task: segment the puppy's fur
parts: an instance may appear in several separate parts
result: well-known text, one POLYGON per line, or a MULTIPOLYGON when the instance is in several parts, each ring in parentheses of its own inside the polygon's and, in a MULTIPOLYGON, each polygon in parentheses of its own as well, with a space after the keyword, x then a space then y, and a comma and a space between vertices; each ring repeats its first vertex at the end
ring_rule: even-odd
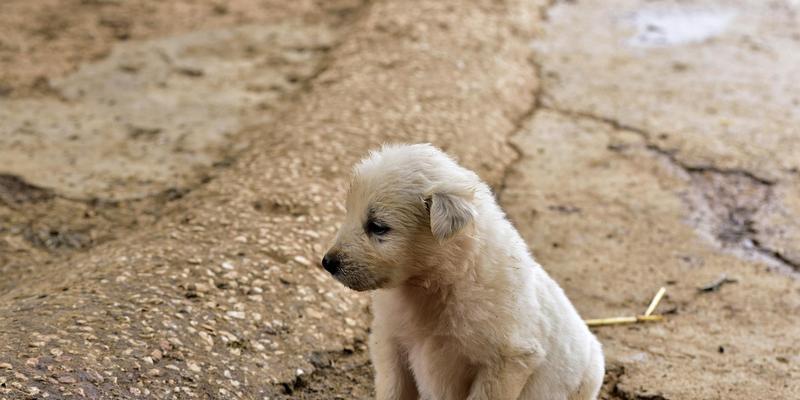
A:
POLYGON ((533 259, 521 237, 506 218, 486 184, 435 147, 423 144, 386 146, 356 166, 347 199, 347 215, 333 246, 326 255, 327 267, 341 283, 355 290, 376 290, 373 297, 374 318, 370 343, 371 356, 376 372, 377 400, 396 400, 497 400, 528 399, 579 400, 596 398, 603 379, 604 361, 601 347, 560 288, 533 259))

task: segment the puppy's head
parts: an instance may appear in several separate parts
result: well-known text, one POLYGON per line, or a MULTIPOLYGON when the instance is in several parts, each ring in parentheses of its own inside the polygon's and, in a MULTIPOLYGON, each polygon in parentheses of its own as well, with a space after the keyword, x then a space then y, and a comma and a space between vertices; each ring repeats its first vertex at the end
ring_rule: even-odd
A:
POLYGON ((459 166, 445 154, 430 144, 384 146, 379 152, 374 152, 355 167, 346 203, 346 217, 338 233, 334 244, 323 257, 322 264, 337 280, 352 289, 361 291, 399 286, 409 279, 423 275, 435 266, 437 258, 459 237, 464 237, 473 223, 476 213, 473 201, 481 183, 476 174, 459 166))

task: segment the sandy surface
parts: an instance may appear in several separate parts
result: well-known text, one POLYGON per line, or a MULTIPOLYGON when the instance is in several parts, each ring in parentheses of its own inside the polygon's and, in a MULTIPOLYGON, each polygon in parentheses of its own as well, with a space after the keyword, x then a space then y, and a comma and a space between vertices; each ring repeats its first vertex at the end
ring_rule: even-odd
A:
POLYGON ((669 294, 659 309, 669 318, 658 324, 597 329, 609 364, 602 399, 782 399, 800 397, 800 172, 798 74, 800 39, 797 2, 592 2, 392 1, 358 2, 55 0, 33 2, 10 0, 0 6, 0 275, 0 398, 243 398, 370 399, 373 377, 364 342, 369 320, 368 298, 343 289, 315 265, 343 213, 343 196, 350 165, 379 143, 430 141, 448 150, 490 182, 540 262, 561 283, 585 318, 641 313, 658 287, 666 285, 669 294), (738 280, 712 293, 696 289, 723 274, 738 280))
POLYGON ((539 90, 540 106, 512 140, 523 157, 511 168, 503 203, 544 266, 561 282, 584 316, 624 315, 643 310, 659 286, 668 287, 668 299, 661 310, 671 312, 667 323, 599 330, 609 365, 607 384, 613 386, 607 398, 709 399, 794 398, 800 396, 800 367, 797 356, 800 344, 800 257, 798 192, 800 89, 792 77, 800 71, 797 3, 707 2, 619 2, 612 8, 601 2, 560 3, 549 9, 542 35, 532 42, 542 84, 539 90), (697 288, 724 275, 739 281, 709 294, 697 288))

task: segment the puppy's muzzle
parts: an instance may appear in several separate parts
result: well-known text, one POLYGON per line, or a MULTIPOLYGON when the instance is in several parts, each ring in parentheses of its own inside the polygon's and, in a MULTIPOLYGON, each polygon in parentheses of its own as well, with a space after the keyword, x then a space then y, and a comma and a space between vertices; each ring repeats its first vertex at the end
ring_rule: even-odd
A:
POLYGON ((342 262, 341 261, 341 257, 338 253, 330 252, 325 254, 321 262, 323 268, 331 274, 336 275, 340 271, 342 262))

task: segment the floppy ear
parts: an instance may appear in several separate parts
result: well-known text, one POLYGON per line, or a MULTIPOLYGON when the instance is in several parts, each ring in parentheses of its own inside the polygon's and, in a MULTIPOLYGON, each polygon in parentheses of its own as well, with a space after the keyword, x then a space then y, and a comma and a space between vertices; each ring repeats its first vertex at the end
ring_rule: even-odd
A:
POLYGON ((433 235, 440 243, 452 237, 473 221, 475 216, 475 211, 469 202, 464 198, 454 194, 440 193, 435 193, 430 196, 429 206, 431 231, 433 235))

